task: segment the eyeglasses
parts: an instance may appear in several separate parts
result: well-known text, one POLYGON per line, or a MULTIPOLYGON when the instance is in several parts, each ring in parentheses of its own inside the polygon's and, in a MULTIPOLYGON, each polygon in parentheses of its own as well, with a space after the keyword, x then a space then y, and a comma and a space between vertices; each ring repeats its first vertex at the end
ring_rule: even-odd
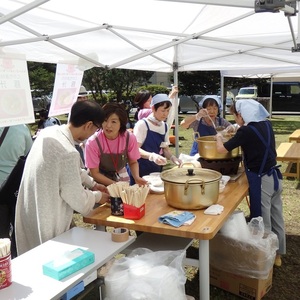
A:
POLYGON ((95 127, 97 127, 97 131, 99 131, 101 128, 101 126, 99 126, 93 122, 92 122, 95 127))

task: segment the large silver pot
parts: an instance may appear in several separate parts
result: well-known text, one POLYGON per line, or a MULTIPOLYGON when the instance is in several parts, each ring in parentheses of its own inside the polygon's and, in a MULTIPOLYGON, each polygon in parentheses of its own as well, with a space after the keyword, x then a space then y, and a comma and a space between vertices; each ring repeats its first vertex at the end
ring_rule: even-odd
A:
POLYGON ((175 168, 161 172, 161 178, 164 182, 164 192, 166 201, 170 206, 181 209, 203 209, 217 202, 219 194, 219 184, 222 174, 216 171, 202 168, 185 169, 187 168, 175 168))
MULTIPOLYGON (((217 150, 215 136, 205 136, 201 137, 200 138, 199 133, 197 138, 197 135, 198 132, 195 132, 195 140, 198 144, 198 150, 200 157, 210 160, 221 160, 234 158, 240 155, 240 151, 239 147, 236 148, 226 153, 219 153, 217 150)), ((229 136, 228 139, 230 138, 229 136)))

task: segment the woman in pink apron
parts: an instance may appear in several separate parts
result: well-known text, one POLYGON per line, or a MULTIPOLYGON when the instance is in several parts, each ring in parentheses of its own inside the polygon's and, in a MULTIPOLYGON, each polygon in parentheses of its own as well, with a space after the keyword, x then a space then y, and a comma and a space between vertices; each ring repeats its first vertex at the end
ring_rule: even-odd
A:
POLYGON ((148 184, 145 180, 139 176, 139 166, 137 161, 140 157, 139 151, 136 139, 133 134, 126 130, 127 118, 127 114, 124 108, 120 104, 114 103, 107 103, 103 108, 105 115, 105 119, 102 124, 102 128, 97 131, 93 136, 88 139, 85 148, 85 162, 86 166, 90 171, 92 176, 96 182, 104 184, 106 186, 118 181, 129 181, 129 176, 126 169, 127 163, 136 182, 141 185, 148 184))

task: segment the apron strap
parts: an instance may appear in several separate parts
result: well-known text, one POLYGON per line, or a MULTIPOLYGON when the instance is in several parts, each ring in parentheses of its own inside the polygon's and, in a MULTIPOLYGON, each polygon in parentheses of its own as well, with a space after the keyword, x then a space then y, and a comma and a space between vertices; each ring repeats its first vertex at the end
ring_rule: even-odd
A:
POLYGON ((265 146, 266 147, 263 159, 258 175, 261 176, 261 175, 266 163, 269 151, 269 147, 271 139, 270 129, 269 125, 270 126, 268 122, 265 122, 265 123, 267 127, 267 132, 268 136, 267 138, 267 142, 265 141, 263 137, 260 133, 254 126, 250 125, 248 125, 250 129, 251 128, 254 131, 261 141, 265 146))
POLYGON ((101 156, 103 154, 103 150, 100 144, 100 142, 98 138, 98 137, 97 135, 96 139, 95 139, 98 145, 100 152, 101 156))

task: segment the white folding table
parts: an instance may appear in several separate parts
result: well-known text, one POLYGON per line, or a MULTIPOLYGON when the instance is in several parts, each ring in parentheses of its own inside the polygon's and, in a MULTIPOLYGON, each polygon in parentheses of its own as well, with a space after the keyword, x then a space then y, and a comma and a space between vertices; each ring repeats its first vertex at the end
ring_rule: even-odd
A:
POLYGON ((118 243, 111 241, 111 234, 107 232, 103 232, 84 228, 75 227, 70 230, 53 239, 48 241, 37 247, 12 260, 12 284, 8 287, 0 290, 0 299, 6 300, 29 299, 58 299, 69 290, 93 272, 99 268, 121 251, 133 242, 135 238, 130 236, 127 241, 118 243), (81 248, 95 253, 95 262, 87 266, 73 274, 59 281, 43 274, 42 265, 48 262, 66 252, 77 248, 81 248))

